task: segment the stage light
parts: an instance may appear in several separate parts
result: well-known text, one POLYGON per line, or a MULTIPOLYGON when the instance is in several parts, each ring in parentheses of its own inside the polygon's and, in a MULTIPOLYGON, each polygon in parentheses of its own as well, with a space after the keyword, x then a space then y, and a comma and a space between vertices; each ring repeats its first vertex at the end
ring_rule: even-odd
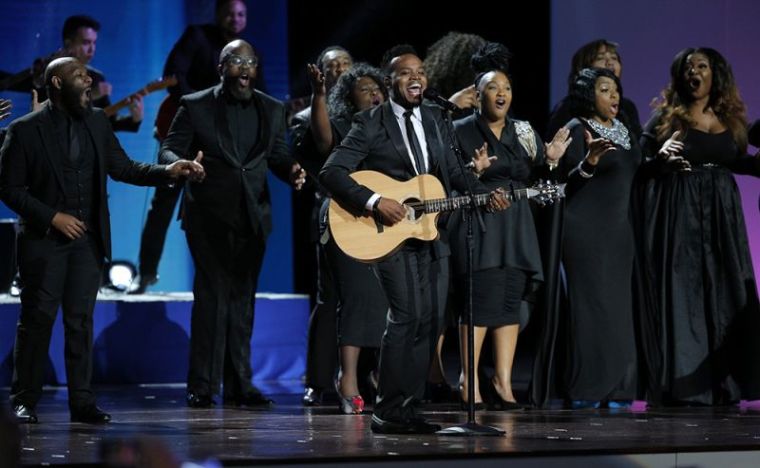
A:
POLYGON ((134 287, 133 285, 137 276, 137 267, 132 263, 125 260, 116 260, 107 265, 107 269, 106 282, 105 286, 111 289, 121 292, 127 292, 134 287))

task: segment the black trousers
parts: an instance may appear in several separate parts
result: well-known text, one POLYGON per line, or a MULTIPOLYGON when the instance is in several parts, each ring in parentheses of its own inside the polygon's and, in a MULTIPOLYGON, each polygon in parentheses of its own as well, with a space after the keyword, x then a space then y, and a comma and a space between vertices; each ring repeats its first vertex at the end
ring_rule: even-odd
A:
POLYGON ((327 260, 325 246, 317 241, 316 245, 317 255, 317 294, 316 303, 310 316, 306 362, 306 386, 319 390, 331 389, 337 368, 338 356, 338 351, 336 327, 336 312, 338 305, 338 297, 332 272, 327 260))
POLYGON ((187 391, 207 395, 218 394, 223 379, 225 397, 232 398, 243 395, 253 390, 251 381, 250 348, 254 317, 254 298, 265 249, 265 239, 247 229, 234 229, 218 220, 190 218, 185 220, 186 236, 195 267, 195 274, 193 287, 194 299, 191 321, 190 356, 187 391))
POLYGON ((181 184, 177 184, 173 187, 163 186, 156 187, 142 232, 139 255, 139 272, 142 277, 156 277, 159 263, 162 254, 168 229, 173 217, 174 210, 183 188, 181 184))
POLYGON ((82 238, 72 241, 52 229, 47 236, 41 238, 26 234, 20 234, 18 240, 18 254, 20 278, 22 282, 21 305, 13 357, 14 367, 10 395, 12 404, 23 404, 34 407, 42 395, 43 378, 48 360, 49 343, 58 308, 62 306, 65 341, 65 360, 70 408, 79 408, 96 403, 91 387, 93 336, 92 318, 103 267, 103 255, 94 234, 86 233, 82 238))
POLYGON ((445 284, 448 272, 446 259, 433 261, 430 244, 413 242, 377 265, 377 272, 390 306, 380 351, 378 395, 373 413, 385 420, 404 421, 414 417, 413 400, 423 394, 430 361, 438 331, 441 301, 444 295, 439 286, 445 284))

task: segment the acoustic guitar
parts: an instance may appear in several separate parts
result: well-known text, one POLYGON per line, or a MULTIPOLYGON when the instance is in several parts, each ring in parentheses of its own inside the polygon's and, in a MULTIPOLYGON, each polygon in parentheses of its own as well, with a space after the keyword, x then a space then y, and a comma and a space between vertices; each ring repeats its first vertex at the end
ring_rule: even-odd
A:
POLYGON ((177 85, 177 77, 171 76, 158 79, 151 82, 141 89, 103 109, 105 114, 110 117, 122 109, 130 105, 130 99, 139 95, 146 95, 156 91, 162 90, 177 85))
MULTIPOLYGON (((369 188, 387 198, 396 200, 407 208, 406 218, 392 226, 384 225, 377 216, 356 216, 344 208, 333 198, 330 203, 328 217, 331 235, 341 250, 349 256, 361 262, 374 262, 384 259, 398 250, 407 239, 431 241, 438 237, 437 219, 440 212, 450 211, 471 205, 471 196, 447 197, 441 183, 435 176, 424 174, 404 182, 400 182, 376 171, 356 171, 351 176, 356 182, 369 188)), ((506 195, 510 201, 525 199, 531 199, 543 205, 564 197, 564 184, 540 183, 529 188, 508 190, 506 195)), ((483 206, 489 203, 490 194, 484 193, 473 196, 476 206, 483 206)))

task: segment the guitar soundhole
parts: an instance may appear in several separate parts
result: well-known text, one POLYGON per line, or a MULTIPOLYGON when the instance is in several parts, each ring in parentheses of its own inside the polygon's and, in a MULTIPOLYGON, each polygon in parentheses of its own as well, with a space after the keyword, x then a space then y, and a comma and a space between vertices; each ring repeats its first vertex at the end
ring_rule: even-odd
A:
POLYGON ((424 213, 424 205, 419 199, 413 198, 405 199, 403 203, 407 210, 407 214, 406 219, 407 222, 417 222, 421 218, 424 213))

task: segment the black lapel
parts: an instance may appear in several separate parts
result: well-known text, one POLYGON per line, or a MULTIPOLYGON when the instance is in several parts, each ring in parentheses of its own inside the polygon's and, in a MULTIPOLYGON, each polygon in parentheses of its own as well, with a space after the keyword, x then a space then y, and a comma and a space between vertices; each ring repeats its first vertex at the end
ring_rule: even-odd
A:
POLYGON ((40 139, 45 150, 45 154, 53 168, 56 179, 61 189, 65 192, 61 157, 67 154, 61 146, 59 139, 55 133, 51 114, 52 110, 51 107, 52 105, 49 101, 45 108, 41 113, 41 118, 38 122, 38 130, 40 134, 40 139))
POLYGON ((237 156, 237 147, 234 143, 231 132, 229 128, 229 124, 225 110, 226 110, 225 98, 223 94, 221 84, 213 89, 214 99, 214 122, 216 139, 220 149, 220 153, 235 167, 240 167, 240 160, 237 156))
POLYGON ((394 147, 407 168, 410 174, 415 175, 416 173, 409 154, 403 139, 400 128, 395 115, 391 106, 390 101, 387 101, 382 108, 382 123, 385 128, 394 147))
MULTIPOLYGON (((497 149, 500 147, 507 151, 514 160, 520 160, 521 156, 520 150, 510 144, 506 144, 496 137, 490 129, 476 114, 474 117, 476 127, 484 138, 492 150, 489 150, 489 154, 496 154, 497 149)), ((503 132, 515 132, 513 121, 507 119, 503 132)), ((519 145, 516 138, 511 138, 508 140, 514 144, 519 145)))

